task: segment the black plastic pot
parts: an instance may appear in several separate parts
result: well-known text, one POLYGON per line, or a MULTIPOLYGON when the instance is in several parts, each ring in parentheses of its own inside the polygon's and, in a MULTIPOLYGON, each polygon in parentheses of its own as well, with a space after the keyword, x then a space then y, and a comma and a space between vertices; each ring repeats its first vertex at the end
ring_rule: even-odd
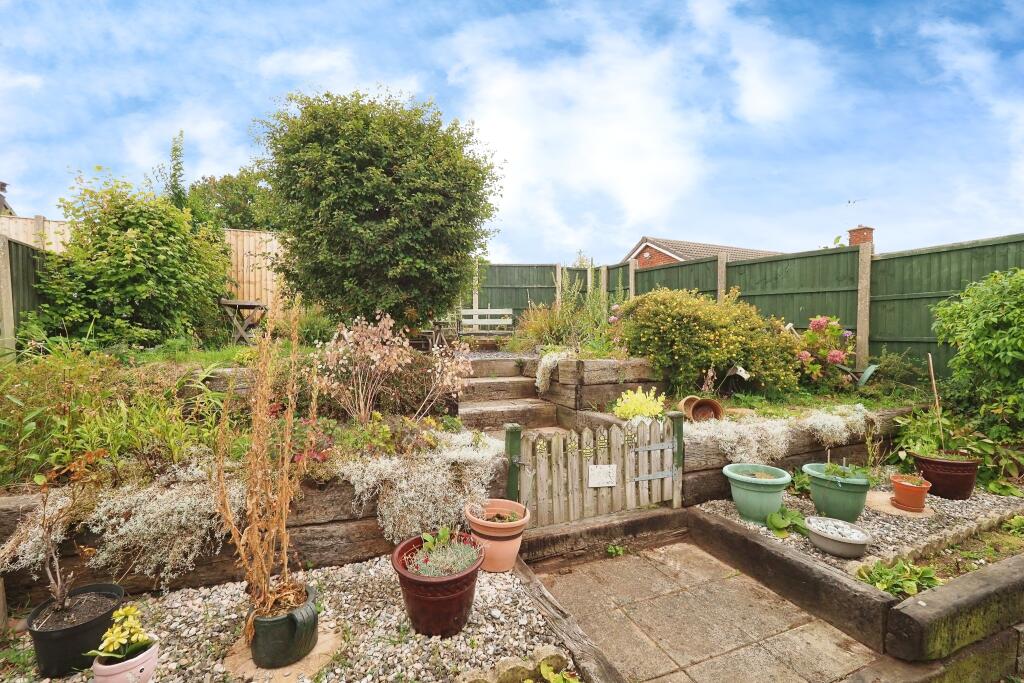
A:
POLYGON ((116 600, 113 606, 106 612, 85 622, 66 628, 54 630, 36 630, 33 626, 36 619, 45 608, 54 601, 48 600, 35 608, 30 614, 27 620, 27 626, 34 645, 38 671, 43 678, 51 678, 65 676, 75 671, 87 669, 92 665, 93 657, 83 654, 100 646, 104 632, 112 625, 112 614, 119 606, 124 597, 124 590, 116 584, 94 584, 72 589, 69 593, 69 597, 89 593, 97 593, 111 596, 116 600))
POLYGON ((304 657, 315 647, 318 637, 318 616, 316 605, 317 592, 313 586, 306 585, 307 599, 305 603, 283 615, 275 617, 257 617, 254 621, 254 634, 250 645, 253 661, 259 668, 272 669, 287 666, 296 662, 304 657))

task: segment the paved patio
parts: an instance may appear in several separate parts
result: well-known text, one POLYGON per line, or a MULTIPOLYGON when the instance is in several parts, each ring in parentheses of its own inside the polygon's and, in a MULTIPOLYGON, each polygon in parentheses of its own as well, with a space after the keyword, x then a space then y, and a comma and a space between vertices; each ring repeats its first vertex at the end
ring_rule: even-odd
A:
POLYGON ((591 562, 558 572, 540 575, 540 579, 629 681, 660 683, 716 683, 722 681, 749 681, 791 683, 826 683, 840 680, 876 659, 877 655, 868 648, 689 543, 680 543, 630 555, 591 562))

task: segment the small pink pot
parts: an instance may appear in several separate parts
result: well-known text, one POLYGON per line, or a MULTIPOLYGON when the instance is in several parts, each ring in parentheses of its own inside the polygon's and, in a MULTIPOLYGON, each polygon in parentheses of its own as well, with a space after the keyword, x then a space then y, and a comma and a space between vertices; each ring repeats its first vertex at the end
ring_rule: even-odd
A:
POLYGON ((94 681, 101 683, 149 683, 156 669, 159 652, 158 642, 154 642, 148 649, 130 659, 116 662, 111 664, 101 664, 98 656, 92 666, 94 681))
POLYGON ((486 518, 501 513, 515 512, 519 517, 518 521, 506 523, 493 522, 477 516, 470 511, 470 505, 466 506, 464 512, 472 530, 472 535, 484 549, 484 559, 481 569, 490 572, 506 572, 511 570, 515 564, 524 531, 530 520, 530 511, 519 502, 503 499, 487 499, 483 504, 486 518))

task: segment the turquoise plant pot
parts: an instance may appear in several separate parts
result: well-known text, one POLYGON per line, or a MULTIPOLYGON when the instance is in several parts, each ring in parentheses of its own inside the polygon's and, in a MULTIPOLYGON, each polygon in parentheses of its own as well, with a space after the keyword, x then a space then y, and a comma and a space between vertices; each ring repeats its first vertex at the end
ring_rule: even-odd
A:
POLYGON ((783 504, 783 493, 791 480, 790 474, 780 468, 759 464, 734 463, 724 466, 723 473, 730 482, 732 498, 742 519, 764 526, 766 518, 770 513, 777 512, 783 504))
POLYGON ((853 523, 859 518, 865 506, 867 494, 870 488, 869 479, 862 477, 852 477, 846 478, 825 474, 826 463, 809 463, 802 466, 802 471, 809 475, 810 481, 811 496, 817 511, 820 515, 853 523))

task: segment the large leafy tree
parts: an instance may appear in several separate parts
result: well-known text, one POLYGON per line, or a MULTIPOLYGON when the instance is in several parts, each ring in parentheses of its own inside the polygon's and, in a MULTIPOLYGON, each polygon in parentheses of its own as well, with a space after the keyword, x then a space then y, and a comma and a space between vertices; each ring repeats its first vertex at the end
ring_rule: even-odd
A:
POLYGON ((434 104, 400 100, 392 95, 372 96, 355 92, 348 95, 290 95, 285 106, 264 123, 270 182, 281 206, 285 253, 279 265, 289 284, 308 299, 323 305, 328 312, 343 317, 388 312, 397 320, 414 325, 451 309, 471 284, 475 258, 483 249, 490 232, 484 225, 494 212, 493 199, 497 190, 497 173, 489 155, 480 151, 474 129, 455 120, 446 123, 434 104))
POLYGON ((234 174, 226 174, 219 177, 205 176, 193 182, 189 187, 187 202, 195 222, 208 223, 221 229, 260 230, 267 231, 276 229, 279 223, 277 210, 274 206, 272 194, 264 172, 254 167, 244 167, 234 174))
POLYGON ((221 232, 191 223, 189 212, 177 209, 168 198, 135 191, 127 182, 111 179, 98 182, 81 181, 75 195, 60 202, 63 212, 70 222, 70 239, 63 254, 46 254, 37 287, 46 300, 30 318, 29 325, 38 325, 48 334, 91 339, 103 346, 116 343, 152 345, 171 337, 192 335, 209 336, 221 329, 217 300, 226 290, 229 261, 221 232))

